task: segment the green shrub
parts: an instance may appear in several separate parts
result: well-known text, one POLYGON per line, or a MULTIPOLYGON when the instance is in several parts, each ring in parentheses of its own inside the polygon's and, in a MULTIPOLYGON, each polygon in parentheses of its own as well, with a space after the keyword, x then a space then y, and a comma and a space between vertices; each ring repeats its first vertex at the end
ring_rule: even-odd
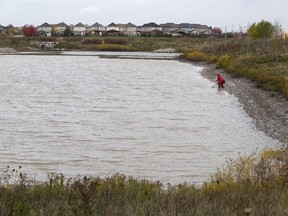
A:
POLYGON ((216 64, 217 68, 224 68, 229 64, 230 60, 230 56, 227 54, 224 55, 220 57, 219 58, 216 64))
POLYGON ((273 91, 281 92, 284 96, 288 97, 287 89, 288 81, 286 77, 288 76, 288 65, 284 63, 278 63, 272 60, 268 57, 263 57, 255 55, 250 55, 246 56, 242 56, 234 57, 229 60, 229 64, 225 66, 226 71, 230 73, 250 79, 256 82, 258 86, 266 90, 273 91))
POLYGON ((183 55, 184 58, 191 61, 197 61, 195 62, 205 61, 209 61, 209 56, 202 52, 198 52, 194 51, 195 52, 190 52, 183 55))
POLYGON ((223 170, 218 169, 211 177, 211 181, 206 183, 205 186, 212 187, 212 188, 219 184, 223 184, 228 185, 231 183, 235 183, 240 184, 244 183, 255 184, 265 184, 271 181, 277 181, 282 174, 284 162, 283 164, 279 159, 281 158, 288 162, 287 152, 276 149, 264 149, 259 155, 253 154, 247 156, 243 156, 236 159, 229 159, 226 164, 226 166, 223 170))

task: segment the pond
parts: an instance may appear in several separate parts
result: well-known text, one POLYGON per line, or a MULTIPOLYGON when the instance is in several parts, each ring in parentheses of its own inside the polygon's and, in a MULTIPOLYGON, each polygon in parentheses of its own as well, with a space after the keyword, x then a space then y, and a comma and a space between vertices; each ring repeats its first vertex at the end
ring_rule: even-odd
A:
POLYGON ((201 68, 178 60, 139 58, 101 58, 96 54, 72 53, 54 56, 24 55, 0 55, 0 128, 1 138, 0 143, 1 167, 9 166, 14 167, 21 165, 30 178, 43 179, 51 172, 62 173, 67 177, 75 177, 79 174, 104 177, 118 173, 165 183, 177 184, 185 181, 198 184, 207 179, 218 167, 222 167, 228 158, 234 158, 268 146, 274 146, 279 143, 257 130, 235 97, 224 90, 211 88, 212 82, 200 76, 201 68))

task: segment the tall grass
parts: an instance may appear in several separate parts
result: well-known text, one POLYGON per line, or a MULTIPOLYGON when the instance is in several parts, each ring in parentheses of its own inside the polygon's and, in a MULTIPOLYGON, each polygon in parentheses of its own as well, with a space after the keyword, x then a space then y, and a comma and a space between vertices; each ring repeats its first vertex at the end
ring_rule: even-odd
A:
POLYGON ((256 82, 258 86, 266 90, 280 92, 288 98, 288 62, 281 62, 283 63, 276 62, 272 59, 265 57, 253 55, 247 56, 242 56, 231 58, 227 64, 221 66, 227 71, 236 75, 248 78, 256 82))
POLYGON ((196 51, 192 52, 186 53, 181 56, 181 58, 184 58, 191 61, 200 62, 204 61, 208 62, 211 61, 211 57, 208 55, 202 52, 199 52, 196 51))
POLYGON ((131 177, 118 174, 106 178, 90 177, 67 179, 62 175, 50 174, 45 182, 32 181, 18 169, 12 169, 8 167, 3 171, 0 187, 0 215, 7 215, 128 215, 206 215, 288 215, 288 209, 288 164, 288 149, 266 149, 259 155, 254 153, 250 155, 228 160, 225 167, 212 174, 210 179, 204 182, 202 186, 189 185, 185 183, 173 186, 131 177))

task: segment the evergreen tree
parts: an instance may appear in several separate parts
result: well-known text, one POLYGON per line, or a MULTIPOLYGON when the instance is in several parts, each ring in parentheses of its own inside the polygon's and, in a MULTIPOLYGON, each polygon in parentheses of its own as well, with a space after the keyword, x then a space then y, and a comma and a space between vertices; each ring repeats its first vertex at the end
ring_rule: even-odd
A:
POLYGON ((67 26, 64 31, 64 36, 69 36, 67 37, 71 36, 71 32, 72 33, 70 28, 71 27, 67 26))

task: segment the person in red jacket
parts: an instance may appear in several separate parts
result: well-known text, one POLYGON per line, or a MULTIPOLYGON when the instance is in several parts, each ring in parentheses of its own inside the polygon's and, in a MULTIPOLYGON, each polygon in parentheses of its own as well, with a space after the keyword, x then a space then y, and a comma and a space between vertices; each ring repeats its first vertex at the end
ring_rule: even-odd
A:
POLYGON ((217 74, 217 78, 216 82, 218 82, 218 87, 220 88, 224 88, 225 79, 219 74, 217 74))

